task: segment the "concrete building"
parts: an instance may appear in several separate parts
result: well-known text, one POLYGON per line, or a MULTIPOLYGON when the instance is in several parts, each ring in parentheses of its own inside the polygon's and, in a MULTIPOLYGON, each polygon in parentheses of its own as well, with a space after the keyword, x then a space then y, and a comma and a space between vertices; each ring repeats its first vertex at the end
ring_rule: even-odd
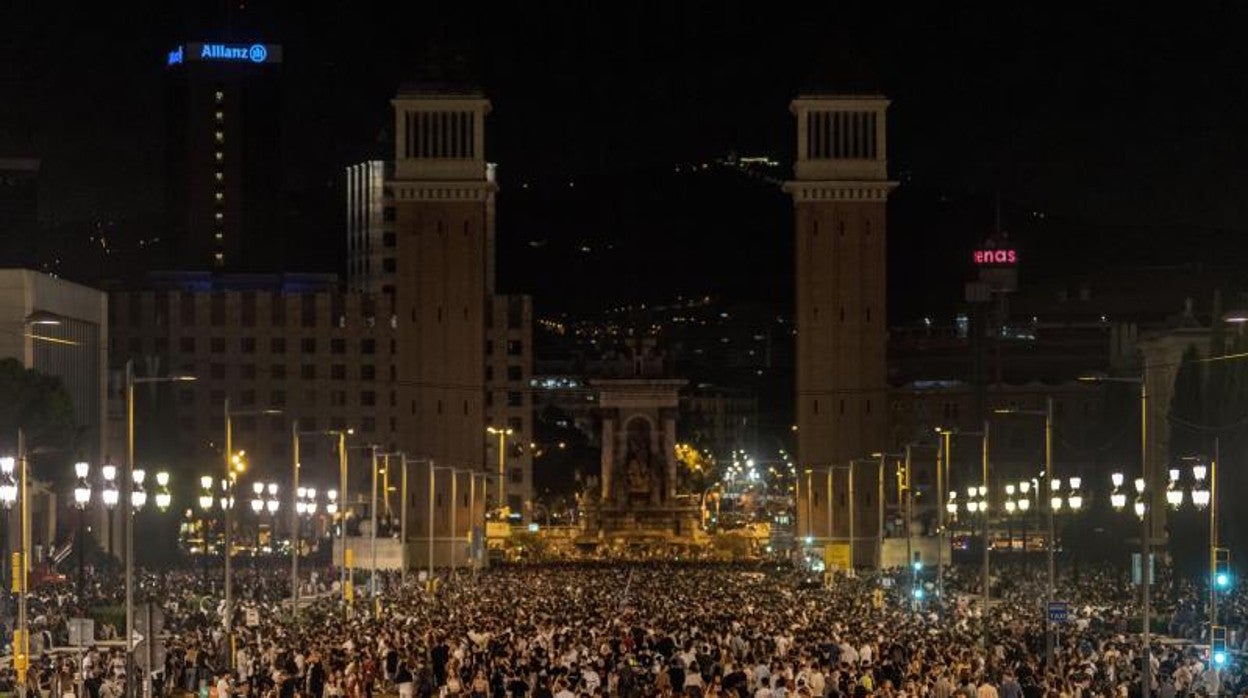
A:
POLYGON ((750 391, 706 384, 699 384, 689 389, 681 397, 681 427, 684 438, 700 448, 708 449, 718 458, 730 461, 734 452, 741 451, 750 454, 758 454, 758 398, 750 391))
MULTIPOLYGON (((59 378, 71 396, 76 420, 81 429, 81 437, 77 444, 28 444, 28 448, 72 448, 67 458, 98 464, 108 457, 109 427, 106 417, 107 394, 108 298, 100 291, 25 269, 2 269, 0 273, 0 357, 18 359, 24 366, 59 378)), ((32 490, 32 542, 36 547, 35 560, 39 559, 55 545, 57 498, 49 483, 36 482, 32 490)), ((12 446, 16 434, 0 436, 0 442, 12 446)), ((106 522, 101 509, 94 518, 100 527, 106 522)), ((101 540, 108 540, 108 531, 97 527, 101 540)))
POLYGON ((370 160, 346 167, 347 275, 348 288, 353 291, 388 295, 392 300, 395 292, 396 260, 395 256, 397 244, 394 226, 395 210, 392 196, 385 183, 393 168, 386 162, 379 160, 370 160))
POLYGON ((26 367, 59 377, 73 399, 76 419, 84 431, 80 445, 80 457, 97 463, 107 452, 106 400, 107 396, 108 298, 103 292, 29 270, 0 269, 0 357, 18 358, 26 367), (45 321, 39 324, 28 324, 41 319, 45 321))
MULTIPOLYGON (((248 412, 271 408, 284 411, 281 416, 237 416, 233 421, 233 448, 249 453, 249 479, 289 481, 291 444, 290 419, 298 418, 301 431, 354 428, 359 442, 393 446, 402 428, 397 391, 398 335, 395 310, 385 297, 340 291, 334 275, 214 275, 207 273, 174 273, 150 277, 141 289, 113 291, 110 314, 112 367, 117 371, 132 359, 137 375, 191 374, 198 378, 196 383, 171 385, 136 395, 136 421, 146 421, 136 435, 140 463, 145 453, 179 452, 185 460, 166 464, 176 477, 197 481, 198 476, 219 471, 224 428, 223 404, 228 396, 233 411, 248 412), (180 436, 178 444, 152 444, 161 425, 180 436)), ((337 486, 337 459, 330 439, 301 439, 302 481, 323 491, 337 486)), ((366 493, 369 468, 352 465, 351 490, 366 493)), ((364 458, 358 450, 350 458, 364 458)))
POLYGON ((888 180, 886 148, 886 99, 878 96, 804 95, 790 104, 797 124, 797 155, 793 179, 784 185, 794 200, 796 248, 796 383, 797 459, 799 470, 827 471, 825 492, 798 493, 798 527, 813 542, 849 542, 854 564, 871 564, 879 559, 877 545, 879 496, 869 484, 875 478, 868 468, 850 468, 853 461, 885 447, 887 410, 886 202, 896 183, 888 180), (851 504, 837 494, 853 490, 860 501, 851 504), (865 479, 846 488, 848 474, 865 479), (854 511, 855 523, 848 522, 849 511, 854 511))
POLYGON ((534 435, 534 401, 529 382, 533 372, 532 329, 532 298, 524 295, 496 295, 491 297, 486 334, 486 423, 498 429, 513 431, 503 439, 503 466, 499 474, 499 439, 495 434, 487 437, 485 467, 505 479, 504 492, 506 505, 513 516, 518 513, 525 522, 531 518, 533 499, 533 450, 526 447, 534 435))

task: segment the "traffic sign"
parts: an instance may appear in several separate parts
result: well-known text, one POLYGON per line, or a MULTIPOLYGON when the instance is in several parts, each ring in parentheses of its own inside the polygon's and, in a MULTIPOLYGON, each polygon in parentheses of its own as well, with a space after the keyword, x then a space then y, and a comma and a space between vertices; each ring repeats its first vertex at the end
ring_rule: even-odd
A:
POLYGON ((247 608, 245 611, 245 623, 247 627, 258 627, 260 624, 260 616, 258 608, 247 608))
POLYGON ((69 643, 71 646, 80 647, 89 646, 94 644, 94 620, 90 618, 71 618, 68 623, 69 643))
POLYGON ((1050 601, 1048 604, 1048 620, 1052 623, 1059 623, 1068 621, 1069 609, 1068 602, 1062 601, 1050 601))

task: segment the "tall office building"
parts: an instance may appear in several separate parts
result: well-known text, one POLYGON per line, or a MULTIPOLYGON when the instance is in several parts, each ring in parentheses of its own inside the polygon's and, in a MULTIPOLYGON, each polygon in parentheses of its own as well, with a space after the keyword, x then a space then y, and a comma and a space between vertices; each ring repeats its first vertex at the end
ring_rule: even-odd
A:
POLYGON ((785 187, 794 199, 796 247, 796 376, 797 454, 799 467, 798 531, 811 539, 846 541, 854 530, 851 553, 857 564, 872 564, 880 553, 871 540, 877 534, 880 499, 876 467, 871 460, 857 468, 854 461, 884 449, 886 442, 887 391, 886 374, 886 201, 896 183, 888 180, 885 129, 887 100, 879 96, 811 95, 797 97, 790 106, 797 123, 797 154, 794 177, 785 187))
POLYGON ((166 161, 167 209, 175 266, 188 269, 237 270, 272 269, 280 256, 279 203, 281 98, 280 85, 281 45, 257 43, 245 44, 189 42, 171 49, 166 58, 168 83, 166 111, 167 146, 166 161))
POLYGON ((385 294, 392 299, 395 293, 396 251, 396 237, 394 227, 395 210, 392 196, 385 184, 388 174, 393 168, 389 163, 379 160, 370 160, 346 167, 347 280, 349 288, 354 291, 385 294))

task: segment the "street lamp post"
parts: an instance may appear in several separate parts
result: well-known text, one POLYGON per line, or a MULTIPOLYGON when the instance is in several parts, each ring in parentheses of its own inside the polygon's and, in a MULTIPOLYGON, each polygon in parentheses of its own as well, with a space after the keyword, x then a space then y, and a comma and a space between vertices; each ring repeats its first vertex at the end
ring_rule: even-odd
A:
POLYGON ((982 455, 981 492, 983 499, 981 503, 982 519, 982 596, 983 606, 981 616, 981 635, 980 640, 981 646, 986 652, 988 647, 988 624, 990 593, 990 561, 989 556, 990 550, 988 510, 989 501, 987 491, 989 479, 989 463, 990 425, 988 420, 984 420, 982 430, 982 455))
POLYGON ((231 411, 229 396, 223 399, 224 443, 224 468, 228 487, 231 491, 226 494, 231 500, 231 505, 225 509, 223 539, 224 543, 225 609, 224 622, 226 626, 227 640, 228 668, 234 669, 235 636, 234 632, 233 613, 232 541, 233 485, 237 474, 235 470, 236 466, 244 466, 241 458, 236 459, 233 452, 232 429, 232 417, 239 416, 280 415, 284 412, 279 409, 269 409, 238 411, 231 411))
MULTIPOLYGON (((1052 630, 1049 626, 1047 605, 1055 600, 1055 530, 1054 509, 1051 505, 1046 510, 1047 541, 1046 546, 1047 575, 1046 594, 1046 607, 1043 612, 1046 629, 1046 665, 1052 671, 1054 655, 1054 640, 1052 630)), ((1053 475, 1052 450, 1053 416, 1053 400, 1049 396, 1044 410, 1001 409, 993 411, 998 414, 1011 414, 1037 416, 1044 418, 1044 472, 1043 476, 1047 483, 1046 489, 1052 493, 1056 491, 1053 475)), ((1024 548, 1024 561, 1027 552, 1024 548)), ((1038 492, 1037 497, 1042 495, 1038 492)))
POLYGON ((1096 382, 1114 382, 1134 384, 1139 387, 1141 454, 1140 458, 1141 476, 1137 481, 1139 496, 1136 505, 1136 512, 1141 521, 1141 556, 1142 646, 1141 698, 1150 698, 1151 690, 1151 581, 1149 572, 1151 568, 1151 509, 1144 498, 1149 474, 1148 460, 1147 422, 1148 394, 1145 375, 1134 377, 1083 376, 1078 380, 1096 382))
POLYGON ((201 521, 202 541, 201 557, 203 578, 206 584, 208 580, 208 570, 209 564, 208 560, 209 550, 208 527, 208 516, 212 513, 215 502, 214 488, 215 482, 214 477, 205 475, 200 478, 201 491, 198 498, 198 502, 204 517, 201 521))
POLYGON ((77 565, 77 585, 80 604, 85 598, 83 546, 84 511, 91 498, 92 491, 87 478, 89 474, 90 467, 87 462, 77 462, 74 467, 77 480, 73 493, 75 507, 78 513, 76 543, 77 565))
MULTIPOLYGON (((126 362, 124 371, 127 433, 126 450, 126 472, 122 479, 122 498, 131 504, 125 515, 125 554, 126 660, 127 677, 134 677, 134 598, 134 559, 133 535, 134 523, 135 484, 141 485, 141 475, 136 478, 135 457, 134 391, 137 384, 145 384, 167 382, 194 382, 196 377, 188 375, 173 375, 161 377, 135 377, 132 358, 126 362)), ((134 695, 134 681, 127 680, 127 695, 134 695)), ((139 496, 145 501, 145 492, 139 496)))
POLYGON ((340 511, 338 532, 341 550, 340 569, 340 590, 345 611, 348 600, 346 520, 348 511, 349 501, 348 479, 347 475, 348 463, 346 437, 353 434, 353 429, 333 429, 326 432, 337 437, 337 441, 339 460, 339 487, 336 492, 330 491, 336 495, 338 501, 334 503, 335 510, 340 511))
POLYGON ((487 433, 498 436, 498 449, 499 453, 498 464, 498 487, 499 499, 498 504, 500 511, 506 519, 505 513, 509 513, 506 497, 505 470, 505 446, 507 437, 513 434, 514 430, 509 427, 500 427, 488 426, 487 433))
POLYGON ((114 553, 112 545, 113 532, 115 522, 113 514, 120 501, 120 492, 117 480, 117 466, 107 462, 101 468, 103 480, 103 488, 100 496, 108 513, 109 543, 109 551, 110 555, 114 553))
MULTIPOLYGON (((1195 462, 1189 469, 1193 480, 1190 494, 1193 506, 1199 511, 1203 511, 1207 506, 1210 510, 1209 557, 1210 562, 1209 579, 1208 621, 1211 639, 1218 624, 1217 595, 1219 586, 1229 585, 1229 579, 1221 579, 1217 568, 1218 534, 1216 518, 1217 500, 1217 460, 1216 456, 1207 462, 1202 458, 1184 458, 1189 462, 1195 462)), ((1178 510, 1183 506, 1185 493, 1181 483, 1182 469, 1171 467, 1168 472, 1169 480, 1165 494, 1167 504, 1172 509, 1178 510)), ((1211 651, 1212 664, 1219 664, 1213 656, 1211 651)), ((1218 449, 1215 441, 1215 455, 1218 449)), ((1213 668, 1221 669, 1220 665, 1213 668)))

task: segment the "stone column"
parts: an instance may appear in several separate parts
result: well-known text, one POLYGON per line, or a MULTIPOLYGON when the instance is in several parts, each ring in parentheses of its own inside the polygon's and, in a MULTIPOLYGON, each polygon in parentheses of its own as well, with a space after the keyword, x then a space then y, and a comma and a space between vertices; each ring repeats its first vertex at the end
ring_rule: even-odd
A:
POLYGON ((676 492, 676 460, 675 455, 676 433, 676 421, 674 411, 667 408, 662 415, 663 432, 662 443, 662 453, 667 469, 667 482, 666 489, 668 500, 673 502, 676 492))
POLYGON ((604 416, 602 424, 601 445, 601 488, 600 499, 604 502, 610 501, 613 484, 614 465, 615 425, 615 419, 604 416))

